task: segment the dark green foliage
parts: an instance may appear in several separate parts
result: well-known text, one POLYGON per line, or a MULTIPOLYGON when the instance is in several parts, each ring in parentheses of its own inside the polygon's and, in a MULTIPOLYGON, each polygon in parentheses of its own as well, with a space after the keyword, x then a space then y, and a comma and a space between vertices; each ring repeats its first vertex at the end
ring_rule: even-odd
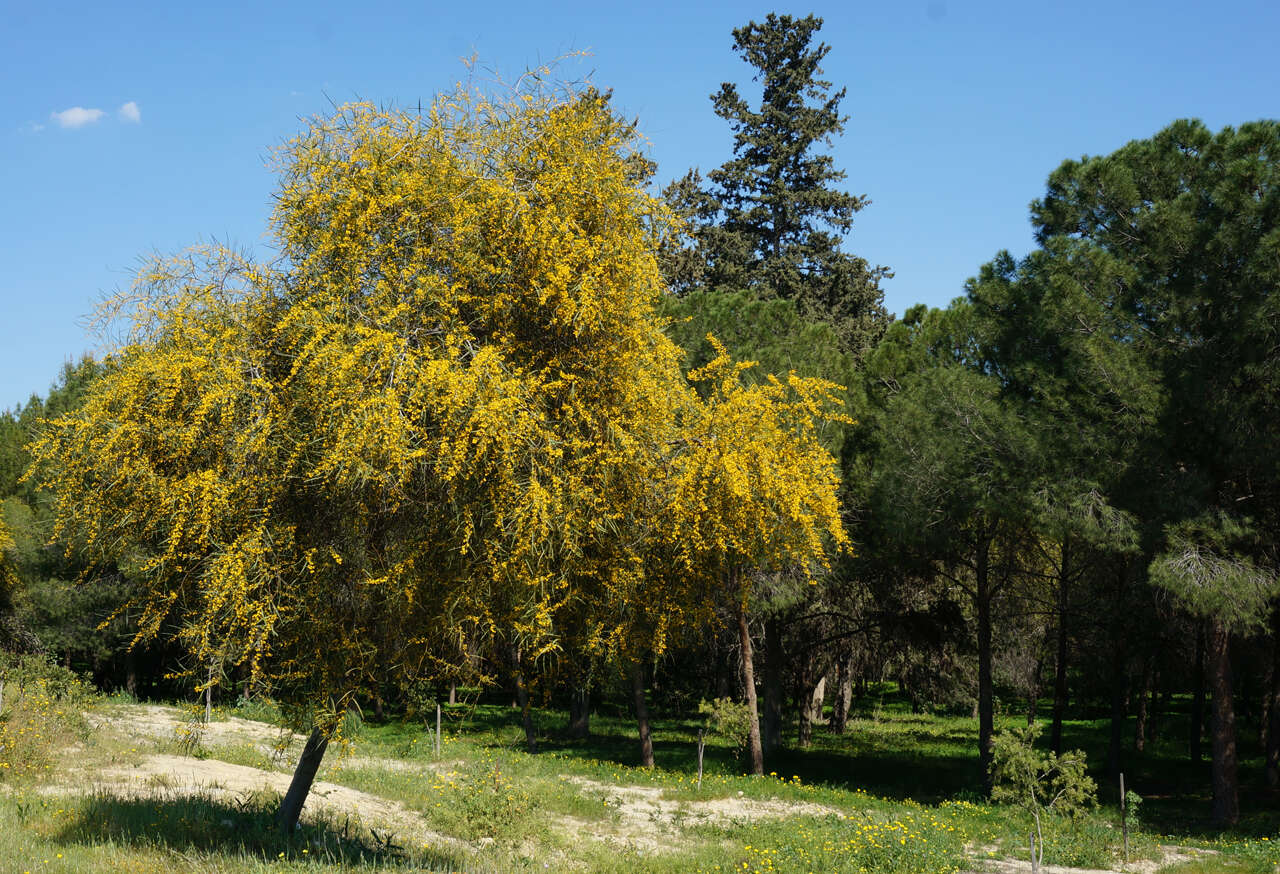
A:
POLYGON ((755 70, 763 89, 760 106, 755 108, 728 82, 712 97, 715 113, 729 122, 734 135, 733 158, 708 174, 706 189, 696 171, 667 188, 668 200, 692 222, 692 247, 667 254, 672 287, 679 293, 700 285, 717 290, 749 290, 757 296, 795 300, 802 314, 831 322, 845 351, 860 358, 875 342, 887 321, 879 282, 889 271, 840 250, 841 238, 850 231, 854 215, 868 203, 867 199, 832 188, 846 177, 820 149, 843 131, 845 119, 838 110, 846 90, 831 91, 832 84, 822 78, 821 61, 831 49, 823 43, 812 44, 822 20, 813 16, 798 18, 769 14, 762 24, 753 22, 734 31, 734 48, 755 70))

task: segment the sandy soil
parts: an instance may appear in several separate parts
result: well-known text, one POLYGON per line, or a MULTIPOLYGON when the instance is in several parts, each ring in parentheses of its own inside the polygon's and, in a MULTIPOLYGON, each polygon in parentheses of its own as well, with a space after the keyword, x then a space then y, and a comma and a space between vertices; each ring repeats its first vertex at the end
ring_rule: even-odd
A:
MULTIPOLYGON (((46 789, 55 792, 81 791, 88 782, 99 790, 129 797, 206 793, 232 801, 262 790, 283 794, 288 788, 292 766, 306 738, 263 723, 232 717, 202 726, 201 745, 214 752, 220 747, 250 745, 271 758, 278 770, 266 770, 209 759, 162 753, 144 755, 134 764, 121 764, 81 774, 85 782, 46 789)), ((563 817, 559 828, 571 838, 595 840, 648 852, 679 852, 684 828, 709 824, 727 824, 802 816, 843 815, 843 811, 819 804, 732 797, 697 800, 664 798, 663 788, 615 785, 579 777, 564 778, 607 807, 612 816, 602 821, 563 817)), ((418 814, 395 801, 328 782, 317 781, 308 797, 303 815, 305 819, 326 818, 359 827, 393 831, 398 838, 463 850, 472 849, 464 842, 429 829, 418 814)), ((128 738, 168 741, 180 740, 188 726, 185 713, 176 708, 153 705, 128 705, 103 714, 89 714, 96 727, 113 730, 128 738)), ((1139 860, 1117 869, 1086 869, 1044 866, 1044 874, 1153 874, 1162 868, 1200 855, 1204 852, 1166 846, 1161 861, 1139 860)), ((343 769, 366 767, 430 773, 458 762, 422 763, 355 755, 342 760, 343 769)), ((1004 859, 977 859, 970 874, 1025 874, 1031 870, 1030 863, 1004 859)), ((973 855, 980 855, 986 848, 976 848, 973 855)))

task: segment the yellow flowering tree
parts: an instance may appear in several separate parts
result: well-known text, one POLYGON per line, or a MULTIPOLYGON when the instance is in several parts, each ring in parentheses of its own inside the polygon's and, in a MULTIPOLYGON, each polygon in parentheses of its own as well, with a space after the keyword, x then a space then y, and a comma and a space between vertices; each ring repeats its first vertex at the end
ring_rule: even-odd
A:
POLYGON ((197 679, 214 683, 224 667, 240 666, 310 712, 316 726, 281 817, 291 827, 339 715, 373 678, 406 682, 432 673, 459 643, 507 633, 533 658, 556 647, 556 614, 575 599, 575 581, 632 574, 639 540, 629 532, 655 499, 648 485, 675 423, 674 408, 693 400, 653 308, 662 285, 653 255, 666 213, 636 182, 635 135, 595 92, 557 92, 533 86, 495 100, 465 89, 445 95, 421 115, 353 105, 315 123, 282 150, 274 227, 284 258, 263 266, 216 247, 150 266, 115 306, 127 334, 82 408, 50 423, 33 448, 35 472, 54 492, 57 532, 96 560, 117 562, 146 584, 141 603, 143 637, 176 623, 197 679))
POLYGON ((809 579, 828 568, 833 551, 849 547, 837 496, 840 477, 839 464, 822 442, 823 427, 849 421, 837 393, 841 387, 826 380, 789 374, 785 381, 771 374, 761 383, 742 379, 754 362, 735 362, 715 337, 707 337, 717 355, 706 365, 690 373, 690 380, 708 383, 706 398, 685 427, 686 453, 679 459, 665 532, 677 561, 689 574, 700 575, 729 600, 736 620, 750 720, 748 751, 752 773, 763 774, 763 753, 756 696, 749 616, 753 577, 762 571, 793 571, 809 579))
MULTIPOLYGON (((273 230, 283 257, 260 265, 223 248, 211 248, 152 264, 108 314, 124 337, 80 408, 49 423, 32 448, 33 472, 54 494, 55 536, 142 582, 140 640, 175 627, 189 654, 188 671, 206 685, 236 666, 295 706, 314 727, 280 811, 281 826, 292 829, 342 712, 371 689, 462 669, 463 653, 501 638, 531 664, 556 652, 568 617, 586 646, 616 653, 638 628, 668 624, 680 577, 661 568, 706 568, 707 549, 678 554, 672 526, 698 530, 697 543, 715 542, 745 519, 728 496, 698 505, 696 487, 707 441, 736 442, 748 430, 750 410, 735 416, 737 394, 704 404, 679 372, 680 351, 664 335, 655 307, 663 286, 654 255, 669 216, 645 190, 635 131, 594 91, 542 88, 532 76, 499 99, 461 87, 418 114, 354 104, 313 122, 281 151, 273 230)), ((794 417, 819 402, 802 386, 784 403, 781 384, 756 393, 776 401, 758 439, 805 431, 794 417)), ((735 533, 726 553, 734 561, 780 561, 785 548, 818 549, 813 538, 769 534, 766 549, 741 545, 762 535, 735 533)), ((749 524, 792 521, 786 508, 749 524)))

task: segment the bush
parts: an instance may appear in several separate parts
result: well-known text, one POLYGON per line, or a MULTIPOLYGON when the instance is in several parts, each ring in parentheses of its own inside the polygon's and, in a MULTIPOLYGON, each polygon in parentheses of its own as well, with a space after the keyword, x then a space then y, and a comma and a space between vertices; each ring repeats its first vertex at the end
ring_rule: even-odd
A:
POLYGON ((1033 872, 1038 871, 1044 857, 1044 819, 1048 816, 1069 818, 1074 823, 1087 807, 1096 803, 1096 784, 1086 773, 1085 754, 1078 750, 1057 755, 1053 753, 1041 754, 1033 748, 1041 729, 1038 723, 1004 731, 994 739, 991 772, 993 785, 992 800, 1016 804, 1030 813, 1034 821, 1030 852, 1033 872))
POLYGON ((707 729, 711 733, 727 739, 732 746, 736 755, 741 755, 745 748, 749 738, 751 712, 746 704, 735 702, 728 698, 716 698, 709 702, 705 700, 700 702, 698 712, 706 716, 707 729))
POLYGON ((87 736, 88 727, 81 711, 89 702, 91 694, 85 683, 71 671, 56 665, 43 656, 21 655, 0 652, 0 780, 15 782, 45 774, 52 769, 55 751, 87 736))

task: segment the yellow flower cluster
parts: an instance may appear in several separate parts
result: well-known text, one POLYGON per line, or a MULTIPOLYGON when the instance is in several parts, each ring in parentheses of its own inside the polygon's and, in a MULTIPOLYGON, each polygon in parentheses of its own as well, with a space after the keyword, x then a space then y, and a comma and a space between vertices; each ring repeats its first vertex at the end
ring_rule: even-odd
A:
POLYGON ((216 247, 157 262, 106 313, 128 319, 129 335, 81 409, 53 422, 32 449, 36 475, 55 493, 56 537, 143 582, 141 637, 156 636, 175 623, 200 683, 216 683, 230 666, 243 665, 287 696, 341 713, 344 701, 375 683, 405 682, 468 664, 467 653, 496 633, 514 638, 527 661, 556 650, 568 634, 584 649, 662 649, 670 635, 707 615, 706 585, 736 567, 819 569, 846 539, 837 514, 835 461, 816 439, 822 422, 839 416, 835 385, 794 377, 749 387, 739 377, 744 367, 723 354, 696 376, 714 385, 707 401, 680 375, 680 351, 664 336, 655 305, 664 288, 654 256, 671 216, 640 184, 637 135, 599 93, 529 87, 498 98, 465 89, 442 96, 420 115, 355 103, 313 123, 278 154, 280 182, 272 224, 284 258, 269 267, 216 247))

